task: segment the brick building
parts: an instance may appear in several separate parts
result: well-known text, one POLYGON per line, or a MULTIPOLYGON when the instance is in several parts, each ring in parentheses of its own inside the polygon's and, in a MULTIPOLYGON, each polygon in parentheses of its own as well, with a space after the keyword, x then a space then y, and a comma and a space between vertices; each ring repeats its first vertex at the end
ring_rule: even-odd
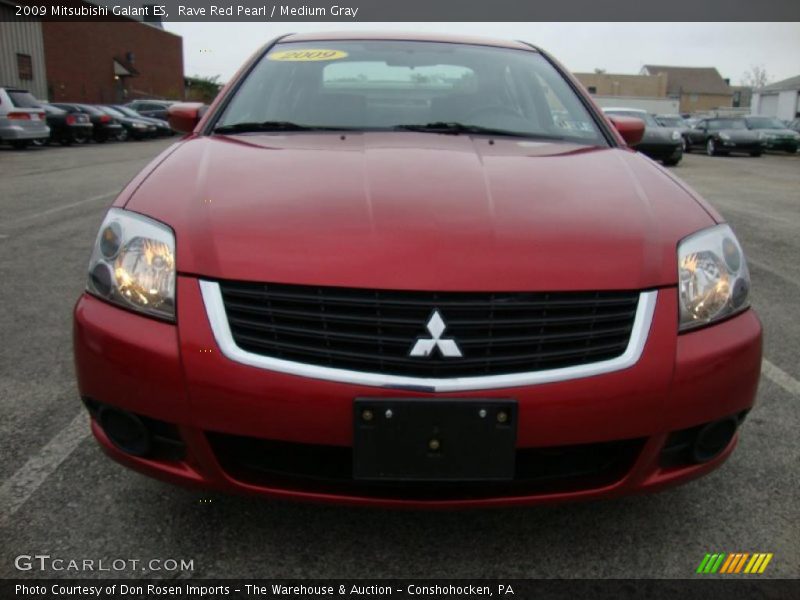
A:
POLYGON ((653 75, 664 74, 667 78, 667 94, 680 99, 680 112, 685 113, 700 112, 733 106, 733 92, 727 80, 723 79, 715 67, 685 67, 650 65, 645 65, 642 70, 643 75, 653 75))
POLYGON ((667 96, 667 75, 647 75, 615 74, 600 72, 594 73, 574 73, 575 76, 592 95, 607 96, 650 97, 654 98, 667 96))
MULTIPOLYGON (((183 55, 182 38, 164 30, 160 23, 147 23, 134 19, 120 18, 114 21, 42 21, 35 19, 20 19, 14 16, 14 3, 9 0, 0 0, 0 85, 12 85, 27 88, 42 100, 99 103, 121 102, 144 97, 174 99, 182 99, 184 95, 183 55)), ((71 5, 80 1, 70 0, 71 5)))
POLYGON ((42 22, 42 30, 49 100, 54 101, 101 102, 121 102, 141 97, 181 99, 184 91, 182 38, 159 28, 138 21, 126 20, 118 22, 42 22))

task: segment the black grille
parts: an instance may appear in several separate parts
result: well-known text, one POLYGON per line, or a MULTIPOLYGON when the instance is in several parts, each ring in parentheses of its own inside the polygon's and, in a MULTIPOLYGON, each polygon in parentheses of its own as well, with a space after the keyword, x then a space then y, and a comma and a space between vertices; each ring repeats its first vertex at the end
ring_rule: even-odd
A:
POLYGON ((368 497, 431 500, 507 497, 594 489, 610 485, 620 480, 630 469, 643 448, 645 439, 633 439, 568 446, 516 449, 515 477, 509 482, 363 482, 352 478, 352 449, 348 447, 303 444, 208 432, 207 437, 224 470, 233 477, 249 484, 313 492, 349 495, 355 494, 368 497))
POLYGON ((490 375, 543 370, 597 362, 621 355, 627 346, 635 315, 639 292, 625 291, 536 293, 520 292, 499 292, 493 293, 396 291, 237 282, 220 282, 222 296, 233 337, 238 346, 252 353, 309 364, 376 373, 433 378, 490 375), (459 358, 444 358, 438 350, 425 359, 407 356, 418 337, 430 337, 425 326, 436 308, 448 326, 441 337, 455 339, 463 355, 459 358))

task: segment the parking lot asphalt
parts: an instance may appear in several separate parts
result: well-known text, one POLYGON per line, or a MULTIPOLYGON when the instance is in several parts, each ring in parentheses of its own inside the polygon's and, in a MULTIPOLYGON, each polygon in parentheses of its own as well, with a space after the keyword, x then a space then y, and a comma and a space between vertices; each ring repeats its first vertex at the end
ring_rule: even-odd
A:
POLYGON ((84 286, 89 250, 105 210, 117 191, 170 141, 151 141, 18 151, 0 148, 0 325, 0 529, 0 577, 468 577, 691 577, 706 552, 771 552, 775 555, 763 577, 800 577, 800 435, 800 188, 800 156, 768 155, 760 158, 690 155, 673 171, 711 201, 733 225, 748 254, 753 283, 753 303, 765 325, 764 371, 757 404, 743 428, 739 447, 726 464, 705 478, 659 494, 599 502, 530 508, 450 512, 393 511, 291 503, 189 491, 146 478, 106 459, 90 435, 77 395, 71 353, 71 310, 84 286), (127 568, 119 572, 17 571, 14 557, 37 554, 72 560, 131 560, 172 559, 193 561, 193 570, 180 573, 127 568))

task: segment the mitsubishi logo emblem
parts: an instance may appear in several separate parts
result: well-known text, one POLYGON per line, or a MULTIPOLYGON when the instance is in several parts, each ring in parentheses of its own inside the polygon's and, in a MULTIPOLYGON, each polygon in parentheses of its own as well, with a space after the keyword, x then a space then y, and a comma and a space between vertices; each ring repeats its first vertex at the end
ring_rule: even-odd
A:
POLYGON ((462 357, 462 353, 454 339, 441 337, 447 327, 439 312, 436 308, 427 322, 426 327, 432 338, 419 337, 408 354, 412 357, 429 357, 437 347, 442 356, 448 358, 453 358, 462 357))

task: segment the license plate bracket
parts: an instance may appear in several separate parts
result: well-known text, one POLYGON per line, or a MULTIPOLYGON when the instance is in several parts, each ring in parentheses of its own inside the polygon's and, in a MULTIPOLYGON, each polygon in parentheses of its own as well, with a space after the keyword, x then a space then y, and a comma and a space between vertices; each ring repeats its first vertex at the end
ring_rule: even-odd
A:
POLYGON ((388 481, 507 481, 513 479, 515 466, 515 448, 517 424, 517 402, 511 399, 356 398, 354 404, 353 478, 357 480, 388 481))

